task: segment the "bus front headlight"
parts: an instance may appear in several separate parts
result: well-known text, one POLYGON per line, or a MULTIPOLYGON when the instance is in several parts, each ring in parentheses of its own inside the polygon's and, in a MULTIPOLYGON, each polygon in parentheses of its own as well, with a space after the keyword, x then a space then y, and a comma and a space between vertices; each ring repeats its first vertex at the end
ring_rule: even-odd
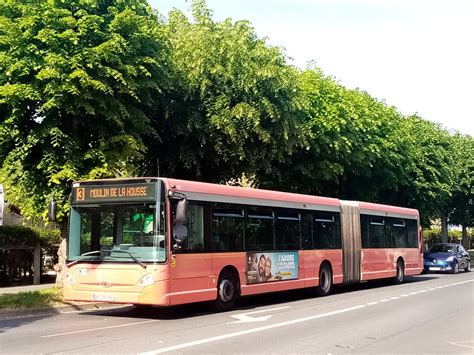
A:
POLYGON ((152 285, 155 282, 152 274, 145 274, 138 282, 138 286, 139 286, 143 287, 152 285))

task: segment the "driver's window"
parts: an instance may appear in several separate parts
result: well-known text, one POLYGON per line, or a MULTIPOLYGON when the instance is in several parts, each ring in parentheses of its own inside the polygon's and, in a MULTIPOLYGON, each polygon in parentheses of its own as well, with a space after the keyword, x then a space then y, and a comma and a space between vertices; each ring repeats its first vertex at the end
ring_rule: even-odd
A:
POLYGON ((191 250, 200 251, 204 249, 204 210, 203 206, 195 205, 189 205, 188 210, 188 249, 191 250))
POLYGON ((173 248, 174 252, 199 252, 204 250, 204 207, 200 205, 196 205, 189 203, 187 209, 187 222, 184 224, 177 222, 175 216, 175 206, 173 206, 173 219, 172 232, 174 241, 173 248))

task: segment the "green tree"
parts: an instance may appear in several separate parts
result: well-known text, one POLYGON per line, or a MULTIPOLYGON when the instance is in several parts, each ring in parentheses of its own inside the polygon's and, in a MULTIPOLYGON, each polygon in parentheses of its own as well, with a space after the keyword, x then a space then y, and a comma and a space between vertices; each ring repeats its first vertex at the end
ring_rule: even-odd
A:
POLYGON ((454 172, 453 184, 451 189, 452 193, 450 200, 448 201, 449 223, 462 226, 462 242, 465 247, 469 247, 469 240, 467 228, 474 227, 474 139, 467 135, 455 134, 452 138, 452 148, 450 152, 453 156, 451 168, 454 172))
POLYGON ((61 209, 59 218, 67 213, 67 198, 72 180, 133 175, 145 152, 144 137, 155 134, 148 118, 167 80, 164 60, 166 49, 162 25, 145 0, 107 0, 29 1, 0 1, 0 179, 6 186, 9 201, 21 208, 24 215, 46 214, 47 202, 53 198, 59 201, 61 209))
MULTIPOLYGON (((395 204, 416 208, 420 211, 423 224, 428 227, 432 218, 442 218, 447 215, 447 203, 451 197, 454 177, 453 164, 453 157, 450 152, 451 146, 451 137, 448 131, 442 129, 439 125, 423 119, 416 115, 412 115, 401 121, 394 135, 393 139, 402 159, 397 173, 399 177, 399 184, 396 194, 388 192, 386 200, 395 204)), ((445 238, 447 238, 447 232, 446 223, 444 223, 446 231, 445 238)))
POLYGON ((370 97, 367 93, 356 90, 349 90, 338 83, 332 78, 325 75, 316 67, 301 73, 299 83, 304 98, 303 104, 306 120, 304 125, 305 135, 304 145, 286 157, 286 161, 275 168, 265 180, 265 185, 269 187, 276 185, 280 188, 299 192, 319 194, 343 198, 377 201, 379 190, 397 187, 396 163, 398 159, 388 138, 402 118, 394 109, 370 97))
POLYGON ((160 173, 172 176, 218 182, 240 177, 244 173, 252 176, 256 170, 270 170, 273 162, 281 159, 300 143, 298 125, 303 121, 299 110, 298 71, 287 64, 280 49, 266 45, 264 40, 257 38, 254 30, 247 21, 232 22, 229 18, 221 23, 213 21, 212 14, 203 1, 194 1, 192 5, 192 22, 181 12, 177 10, 170 12, 166 32, 170 45, 169 69, 173 82, 160 104, 153 123, 161 139, 150 141, 148 170, 155 175, 157 158, 160 162, 160 173))

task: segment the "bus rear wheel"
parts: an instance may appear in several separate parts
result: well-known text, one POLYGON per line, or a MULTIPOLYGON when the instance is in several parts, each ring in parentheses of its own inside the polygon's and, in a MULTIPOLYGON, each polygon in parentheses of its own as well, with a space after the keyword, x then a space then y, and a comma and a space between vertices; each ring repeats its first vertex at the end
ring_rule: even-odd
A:
POLYGON ((222 312, 232 309, 238 296, 238 292, 237 283, 235 277, 232 272, 224 271, 220 275, 217 287, 217 297, 213 304, 213 308, 217 311, 222 312))
POLYGON ((402 260, 398 260, 397 262, 396 271, 396 275, 392 282, 395 284, 399 284, 403 283, 404 279, 404 265, 402 260))
POLYGON ((327 264, 323 264, 320 269, 319 278, 319 285, 316 289, 316 294, 319 296, 325 296, 329 295, 332 291, 333 286, 332 273, 331 267, 327 264))

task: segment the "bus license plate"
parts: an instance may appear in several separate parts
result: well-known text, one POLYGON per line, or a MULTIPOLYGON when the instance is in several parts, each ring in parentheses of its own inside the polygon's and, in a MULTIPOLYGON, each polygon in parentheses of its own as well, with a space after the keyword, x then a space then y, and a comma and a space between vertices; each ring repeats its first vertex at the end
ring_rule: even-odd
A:
POLYGON ((441 268, 439 267, 429 267, 430 270, 437 271, 441 270, 441 268))
POLYGON ((110 295, 100 294, 93 294, 93 297, 95 301, 114 301, 114 297, 110 295))

